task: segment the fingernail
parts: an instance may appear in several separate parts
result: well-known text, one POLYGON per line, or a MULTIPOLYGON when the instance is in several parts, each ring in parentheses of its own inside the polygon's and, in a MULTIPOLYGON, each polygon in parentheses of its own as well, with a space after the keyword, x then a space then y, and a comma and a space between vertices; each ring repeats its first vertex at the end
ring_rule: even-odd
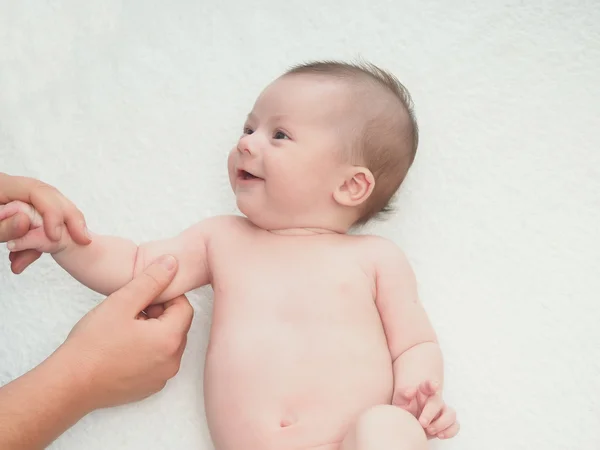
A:
POLYGON ((170 255, 164 255, 166 256, 162 256, 159 260, 159 263, 165 268, 168 270, 172 270, 175 267, 176 261, 174 257, 170 255))
POLYGON ((9 241, 7 244, 7 248, 12 251, 15 247, 16 245, 14 241, 9 241))

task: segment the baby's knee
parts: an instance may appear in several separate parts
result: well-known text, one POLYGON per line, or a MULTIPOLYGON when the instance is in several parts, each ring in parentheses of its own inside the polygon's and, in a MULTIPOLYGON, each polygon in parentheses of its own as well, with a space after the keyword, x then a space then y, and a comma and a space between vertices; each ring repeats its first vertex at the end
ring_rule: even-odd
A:
MULTIPOLYGON (((364 412, 359 418, 356 424, 355 431, 355 437, 358 448, 365 448, 363 444, 374 441, 379 442, 384 441, 398 443, 396 448, 426 448, 427 438, 422 427, 414 416, 408 412, 398 407, 390 405, 377 405, 364 412)), ((373 448, 379 448, 376 444, 373 448)))

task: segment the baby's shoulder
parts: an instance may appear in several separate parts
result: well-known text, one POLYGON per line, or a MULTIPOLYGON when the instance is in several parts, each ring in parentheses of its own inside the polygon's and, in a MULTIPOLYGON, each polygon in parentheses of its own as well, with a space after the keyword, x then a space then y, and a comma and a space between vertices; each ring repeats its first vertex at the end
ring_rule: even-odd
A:
POLYGON ((226 237, 230 238, 234 235, 251 230, 252 225, 248 219, 244 217, 236 215, 216 215, 218 216, 213 216, 198 222, 195 226, 203 230, 212 237, 226 236, 226 237))
POLYGON ((217 226, 246 226, 250 223, 248 219, 242 216, 231 214, 225 214, 221 215, 212 216, 204 221, 209 221, 213 224, 217 226))
POLYGON ((360 235, 356 237, 354 244, 363 257, 367 258, 371 262, 377 267, 406 267, 408 264, 408 260, 402 249, 393 241, 384 237, 375 235, 360 235))

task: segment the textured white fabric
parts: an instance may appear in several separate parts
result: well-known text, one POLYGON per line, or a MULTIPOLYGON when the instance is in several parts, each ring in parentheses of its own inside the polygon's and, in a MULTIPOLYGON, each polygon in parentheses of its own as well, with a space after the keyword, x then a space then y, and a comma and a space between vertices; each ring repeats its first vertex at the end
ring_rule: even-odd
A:
MULTIPOLYGON (((398 200, 398 215, 369 229, 389 237, 405 249, 416 270, 421 296, 440 337, 446 357, 448 402, 457 408, 463 431, 455 440, 432 444, 432 448, 469 450, 564 449, 600 449, 600 334, 594 329, 599 319, 600 207, 600 3, 596 0, 528 2, 512 0, 479 2, 323 1, 91 1, 15 2, 0 0, 0 171, 37 177, 58 187, 85 212, 92 230, 143 240, 169 236, 212 214, 236 212, 225 171, 226 153, 240 133, 245 117, 261 88, 290 65, 315 58, 363 58, 392 70, 412 91, 421 128, 421 143, 417 160, 398 200)), ((208 336, 212 297, 208 288, 190 294, 196 314, 180 374, 160 394, 138 404, 97 412, 87 417, 52 445, 51 449, 211 449, 202 406, 202 363, 208 336)), ((12 276, 6 263, 0 264, 0 385, 37 365, 60 344, 76 321, 101 299, 68 276, 46 256, 21 276, 12 276)), ((2 245, 0 260, 8 254, 2 245)))

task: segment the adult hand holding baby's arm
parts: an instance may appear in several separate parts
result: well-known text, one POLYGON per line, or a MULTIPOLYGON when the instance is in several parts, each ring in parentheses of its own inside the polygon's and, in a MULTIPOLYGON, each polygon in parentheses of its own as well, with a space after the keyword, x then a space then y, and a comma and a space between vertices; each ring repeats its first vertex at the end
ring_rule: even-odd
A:
POLYGON ((130 281, 133 276, 141 271, 162 254, 173 254, 179 261, 178 275, 158 300, 165 301, 208 283, 210 277, 207 258, 206 242, 216 230, 222 230, 224 225, 223 220, 219 218, 208 219, 192 226, 173 238, 153 241, 138 245, 131 240, 118 237, 94 234, 92 242, 85 246, 78 245, 68 233, 63 233, 59 240, 54 241, 47 237, 45 225, 40 215, 31 206, 21 202, 12 202, 5 207, 12 214, 21 213, 26 215, 31 224, 29 232, 25 236, 9 241, 8 248, 12 251, 21 251, 29 249, 52 254, 57 263, 78 281, 97 292, 108 295, 130 281))
POLYGON ((24 236, 9 241, 7 245, 11 252, 34 251, 42 253, 50 253, 59 265, 77 280, 91 289, 105 295, 109 295, 123 286, 132 279, 134 272, 138 250, 138 246, 130 240, 117 237, 96 235, 91 242, 84 246, 80 245, 69 233, 63 232, 57 240, 52 240, 47 234, 45 219, 30 205, 17 200, 6 205, 1 213, 0 218, 7 215, 23 214, 27 217, 30 223, 29 231, 24 236))
POLYGON ((172 282, 178 270, 178 261, 172 256, 161 256, 129 283, 106 299, 77 323, 59 351, 64 353, 66 359, 76 364, 72 368, 76 385, 85 391, 83 402, 88 410, 113 406, 142 399, 162 389, 168 380, 178 372, 194 311, 185 296, 181 295, 160 305, 152 305, 153 301, 164 292, 172 282))
POLYGON ((0 219, 11 216, 13 217, 22 216, 26 217, 29 224, 29 230, 22 236, 8 240, 7 247, 11 252, 16 253, 31 250, 41 253, 46 253, 55 254, 61 252, 70 245, 77 245, 71 237, 69 233, 61 233, 59 239, 53 240, 48 236, 44 221, 39 212, 30 205, 20 201, 14 201, 3 206, 0 212, 0 219))
MULTIPOLYGON (((0 172, 0 242, 6 242, 23 236, 27 231, 31 223, 30 214, 17 211, 6 204, 17 200, 31 205, 40 213, 44 220, 44 228, 51 241, 57 241, 67 232, 77 244, 86 245, 90 243, 84 216, 72 203, 53 187, 38 180, 26 177, 12 176, 0 172)), ((11 268, 14 273, 20 273, 33 262, 39 258, 41 253, 33 249, 10 253, 11 268)))
POLYGON ((406 258, 399 249, 385 240, 379 248, 376 286, 377 290, 376 302, 384 328, 393 362, 394 382, 393 404, 412 413, 424 429, 428 437, 450 438, 458 433, 459 429, 454 410, 447 406, 442 399, 443 375, 443 363, 441 351, 434 331, 418 297, 415 275, 406 258))
POLYGON ((178 372, 193 316, 193 309, 185 297, 180 296, 161 305, 147 306, 170 285, 177 271, 177 263, 171 256, 158 260, 132 281, 109 297, 80 320, 61 347, 39 366, 8 384, 0 388, 0 448, 10 450, 44 448, 80 419, 93 410, 140 400, 162 389, 168 380, 178 372), (139 312, 148 310, 148 318, 139 312))

